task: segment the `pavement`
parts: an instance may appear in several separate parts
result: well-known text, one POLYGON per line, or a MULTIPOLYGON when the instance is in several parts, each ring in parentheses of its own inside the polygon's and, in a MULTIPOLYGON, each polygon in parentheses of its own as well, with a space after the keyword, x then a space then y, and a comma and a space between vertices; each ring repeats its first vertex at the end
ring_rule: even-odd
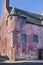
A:
POLYGON ((41 60, 37 61, 5 61, 1 63, 0 64, 4 65, 2 64, 10 65, 14 64, 15 65, 33 65, 31 64, 36 65, 43 65, 43 61, 39 61, 41 60))
POLYGON ((5 63, 19 63, 28 62, 35 63, 33 62, 38 63, 43 63, 43 60, 33 60, 21 61, 14 61, 3 58, 0 58, 0 62, 5 63))
POLYGON ((15 64, 20 63, 18 64, 23 63, 43 63, 43 60, 34 60, 22 61, 12 61, 2 57, 0 57, 0 63, 17 63, 15 64))
POLYGON ((0 63, 0 65, 2 64, 3 65, 3 64, 10 65, 14 64, 15 65, 33 65, 31 64, 36 65, 43 65, 43 60, 35 60, 31 61, 33 60, 25 61, 12 61, 0 58, 0 60, 2 60, 0 63))
POLYGON ((0 62, 8 61, 6 60, 8 59, 1 58, 0 57, 0 62))
POLYGON ((0 62, 8 61, 10 59, 6 56, 0 56, 0 62))
POLYGON ((31 61, 33 60, 25 61, 13 61, 7 60, 9 61, 6 60, 1 63, 43 63, 43 60, 35 60, 31 61))

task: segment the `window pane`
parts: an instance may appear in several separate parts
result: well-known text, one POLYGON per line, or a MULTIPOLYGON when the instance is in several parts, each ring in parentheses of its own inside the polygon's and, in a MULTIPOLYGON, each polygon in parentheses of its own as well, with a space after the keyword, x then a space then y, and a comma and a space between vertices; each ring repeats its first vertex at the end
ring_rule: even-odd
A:
POLYGON ((26 23, 26 19, 24 18, 22 18, 22 25, 25 25, 26 23))
POLYGON ((8 26, 8 19, 6 22, 6 26, 8 26))
POLYGON ((1 25, 0 27, 0 32, 1 30, 1 25))
POLYGON ((21 37, 21 42, 26 42, 26 34, 22 34, 21 37))
POLYGON ((11 21, 13 17, 11 15, 10 19, 11 21))
POLYGON ((4 54, 6 52, 6 48, 4 48, 3 51, 4 54))
POLYGON ((37 43, 38 43, 38 36, 34 34, 33 37, 33 41, 37 43))
POLYGON ((0 37, 0 42, 1 40, 1 35, 0 37))

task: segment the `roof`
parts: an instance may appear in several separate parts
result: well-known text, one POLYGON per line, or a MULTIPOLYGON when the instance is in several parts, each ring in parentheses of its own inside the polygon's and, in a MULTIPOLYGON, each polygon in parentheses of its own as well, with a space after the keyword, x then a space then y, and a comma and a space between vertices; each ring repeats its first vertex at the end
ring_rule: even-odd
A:
POLYGON ((12 14, 15 14, 21 16, 21 15, 24 15, 27 18, 28 23, 34 23, 34 24, 43 25, 41 23, 42 20, 43 20, 43 16, 41 15, 29 12, 16 8, 9 7, 9 16, 11 16, 12 14), (11 11, 13 12, 11 13, 11 11), (13 10, 13 11, 12 10, 13 10))
POLYGON ((16 14, 15 15, 17 14, 15 8, 16 7, 13 7, 10 13, 10 15, 16 14))
POLYGON ((12 7, 9 7, 8 9, 9 15, 12 9, 12 7))

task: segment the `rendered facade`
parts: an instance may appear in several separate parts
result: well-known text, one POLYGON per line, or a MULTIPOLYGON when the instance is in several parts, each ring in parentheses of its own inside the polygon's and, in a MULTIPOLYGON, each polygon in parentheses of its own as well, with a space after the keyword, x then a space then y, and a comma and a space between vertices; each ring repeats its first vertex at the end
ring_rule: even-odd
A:
POLYGON ((9 0, 4 0, 3 8, 1 21, 0 24, 0 51, 1 55, 7 55, 8 56, 10 60, 18 60, 16 61, 21 60, 34 60, 38 59, 38 51, 39 49, 43 49, 43 16, 41 15, 28 12, 24 11, 25 10, 18 9, 14 7, 9 7, 9 0))

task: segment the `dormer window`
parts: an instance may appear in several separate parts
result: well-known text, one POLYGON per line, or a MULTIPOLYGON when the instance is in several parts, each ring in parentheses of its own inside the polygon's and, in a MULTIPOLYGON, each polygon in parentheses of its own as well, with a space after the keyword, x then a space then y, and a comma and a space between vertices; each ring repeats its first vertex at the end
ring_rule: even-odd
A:
POLYGON ((10 16, 10 20, 12 20, 12 18, 14 17, 10 16))

